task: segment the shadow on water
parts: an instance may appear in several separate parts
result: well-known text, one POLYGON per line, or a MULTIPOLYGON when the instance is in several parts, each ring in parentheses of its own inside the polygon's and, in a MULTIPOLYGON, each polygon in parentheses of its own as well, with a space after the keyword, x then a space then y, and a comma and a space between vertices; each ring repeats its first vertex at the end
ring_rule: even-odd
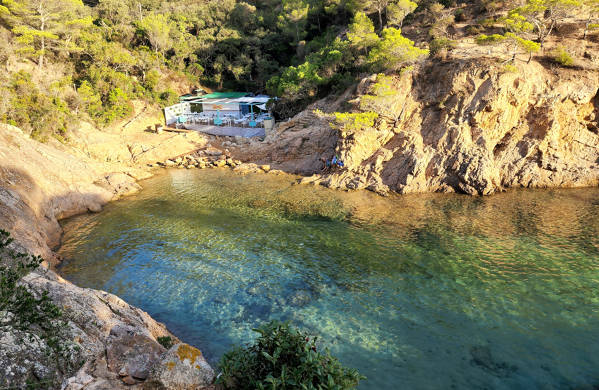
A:
POLYGON ((191 172, 177 170, 147 181, 141 195, 109 205, 103 213, 74 218, 65 223, 65 241, 60 253, 68 260, 61 269, 66 277, 82 285, 108 290, 143 308, 183 339, 201 348, 213 363, 233 344, 249 342, 255 335, 250 330, 268 319, 284 319, 321 335, 323 345, 369 377, 361 389, 429 388, 498 389, 586 386, 598 382, 599 345, 588 342, 599 337, 599 235, 599 190, 514 191, 486 198, 434 194, 381 198, 366 192, 340 193, 317 187, 292 185, 287 179, 270 175, 238 176, 227 171, 191 172))

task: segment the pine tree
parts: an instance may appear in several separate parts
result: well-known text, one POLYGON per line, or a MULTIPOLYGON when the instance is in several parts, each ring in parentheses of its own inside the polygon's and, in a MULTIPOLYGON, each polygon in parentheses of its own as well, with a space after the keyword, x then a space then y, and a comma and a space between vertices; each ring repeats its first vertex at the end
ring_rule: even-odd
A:
POLYGON ((155 52, 164 53, 172 43, 170 36, 171 30, 173 27, 173 23, 169 21, 168 17, 164 15, 151 13, 138 22, 136 24, 137 28, 145 35, 155 52))
POLYGON ((283 6, 283 11, 279 16, 279 26, 285 30, 292 29, 295 33, 296 41, 296 45, 301 41, 301 37, 305 34, 304 28, 306 24, 309 8, 309 4, 304 0, 283 0, 282 4, 283 6))
POLYGON ((395 3, 388 4, 386 12, 388 24, 401 27, 406 16, 414 11, 418 6, 418 4, 410 0, 399 0, 395 3))
POLYGON ((12 32, 17 36, 17 40, 22 46, 21 52, 37 58, 39 68, 44 66, 47 51, 70 51, 76 49, 73 38, 80 28, 91 25, 91 18, 80 17, 86 12, 82 0, 0 0, 0 15, 11 28, 12 32))
POLYGON ((405 64, 414 62, 430 53, 427 49, 421 49, 415 46, 413 41, 402 36, 400 29, 392 28, 387 28, 382 31, 382 39, 372 49, 369 54, 368 59, 375 69, 394 71, 399 69, 405 64))
POLYGON ((573 10, 581 5, 579 0, 527 0, 526 4, 513 10, 508 14, 508 18, 516 16, 525 18, 527 22, 533 24, 537 35, 537 39, 542 48, 547 37, 551 34, 553 30, 562 20, 568 16, 569 12, 573 10))
POLYGON ((347 34, 348 39, 351 43, 358 51, 363 51, 365 55, 368 49, 373 46, 378 42, 379 38, 374 31, 374 25, 368 16, 363 12, 357 12, 353 20, 349 27, 349 31, 347 34))

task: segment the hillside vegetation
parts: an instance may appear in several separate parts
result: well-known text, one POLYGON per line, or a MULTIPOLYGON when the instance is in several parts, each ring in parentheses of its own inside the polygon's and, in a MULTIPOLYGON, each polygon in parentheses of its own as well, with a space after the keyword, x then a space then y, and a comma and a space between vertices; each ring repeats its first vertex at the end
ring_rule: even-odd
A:
MULTIPOLYGON (((460 47, 466 38, 490 53, 507 53, 506 69, 510 70, 510 63, 523 58, 528 61, 538 53, 548 54, 547 44, 566 21, 573 18, 580 21, 580 39, 587 39, 596 27, 599 10, 599 0, 521 0, 507 1, 473 0, 466 1, 356 0, 187 0, 183 1, 135 0, 0 0, 0 65, 7 70, 0 74, 0 120, 20 127, 41 141, 53 136, 62 141, 68 140, 70 130, 82 118, 103 127, 130 115, 134 98, 165 105, 175 102, 178 94, 202 85, 215 89, 233 89, 268 93, 282 97, 274 110, 279 117, 289 117, 319 98, 341 91, 371 73, 396 73, 411 63, 430 57, 433 62, 442 60, 443 54, 460 47)), ((573 66, 576 60, 564 45, 552 41, 550 54, 560 66, 573 66)), ((351 121, 360 117, 340 117, 343 124, 352 126, 351 121)))

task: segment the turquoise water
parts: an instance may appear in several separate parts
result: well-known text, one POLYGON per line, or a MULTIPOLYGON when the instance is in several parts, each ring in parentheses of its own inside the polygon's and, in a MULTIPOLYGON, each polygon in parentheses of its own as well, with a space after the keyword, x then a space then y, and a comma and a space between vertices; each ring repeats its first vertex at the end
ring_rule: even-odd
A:
POLYGON ((141 183, 145 189, 139 195, 110 204, 99 214, 75 217, 64 222, 65 234, 60 253, 65 259, 61 271, 66 278, 82 286, 106 290, 147 311, 185 341, 200 348, 213 364, 234 344, 250 342, 254 335, 251 329, 270 319, 283 319, 322 336, 321 345, 327 347, 345 363, 368 377, 359 389, 560 389, 591 388, 599 385, 599 189, 515 191, 484 198, 440 194, 382 197, 366 192, 344 193, 311 186, 293 185, 290 178, 263 174, 240 176, 225 170, 174 170, 141 183))

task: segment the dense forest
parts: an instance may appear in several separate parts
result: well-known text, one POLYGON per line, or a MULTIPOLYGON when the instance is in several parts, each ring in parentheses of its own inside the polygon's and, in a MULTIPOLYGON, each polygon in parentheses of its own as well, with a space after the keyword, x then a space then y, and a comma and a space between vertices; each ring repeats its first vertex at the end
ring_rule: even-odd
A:
POLYGON ((203 86, 218 90, 239 90, 276 95, 281 98, 276 110, 285 117, 297 112, 315 99, 347 88, 365 75, 376 73, 393 73, 415 62, 453 48, 452 29, 456 23, 468 23, 467 30, 479 45, 504 45, 514 58, 522 52, 531 57, 563 19, 574 11, 587 19, 584 34, 594 29, 599 10, 599 0, 515 0, 511 1, 473 0, 458 4, 455 0, 281 0, 0 0, 0 65, 7 70, 0 74, 0 121, 17 125, 40 140, 52 136, 62 140, 68 139, 69 126, 76 126, 78 117, 92 121, 102 128, 132 113, 132 100, 140 99, 166 105, 175 102, 182 86, 203 86), (401 29, 407 26, 413 27, 409 40, 401 29))

